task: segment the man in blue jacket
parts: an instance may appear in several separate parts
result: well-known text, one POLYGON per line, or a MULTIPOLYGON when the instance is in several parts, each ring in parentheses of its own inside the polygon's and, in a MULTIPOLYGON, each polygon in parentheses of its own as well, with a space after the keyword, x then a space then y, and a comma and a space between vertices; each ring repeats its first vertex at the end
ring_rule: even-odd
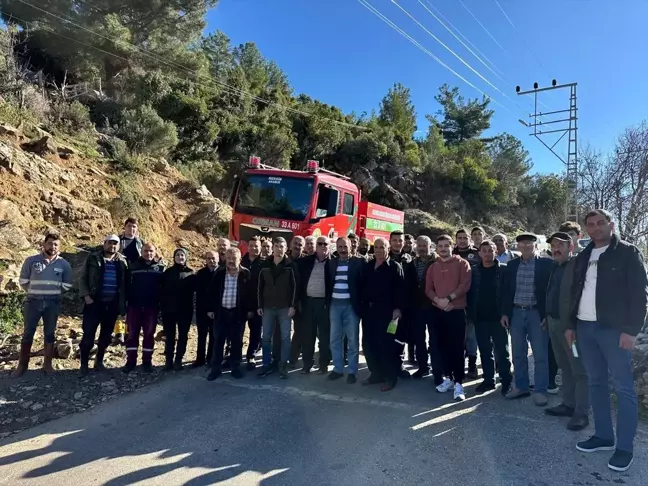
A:
POLYGON ((508 262, 502 293, 502 312, 501 325, 510 330, 512 336, 515 388, 506 395, 506 399, 516 399, 530 396, 527 351, 530 342, 533 353, 535 371, 533 402, 539 406, 545 406, 548 401, 546 395, 549 383, 548 349, 549 337, 544 321, 546 316, 546 292, 553 263, 550 259, 539 257, 536 251, 537 236, 531 233, 521 233, 516 239, 521 257, 508 262))

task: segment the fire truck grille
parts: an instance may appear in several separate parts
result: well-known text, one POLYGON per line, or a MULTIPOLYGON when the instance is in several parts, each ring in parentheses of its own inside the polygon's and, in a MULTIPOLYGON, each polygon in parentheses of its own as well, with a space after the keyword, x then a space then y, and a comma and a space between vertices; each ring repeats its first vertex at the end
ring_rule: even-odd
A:
POLYGON ((272 229, 265 230, 265 228, 251 225, 241 224, 240 227, 240 241, 247 241, 254 236, 275 238, 276 237, 283 237, 289 245, 293 235, 292 231, 270 228, 272 229))

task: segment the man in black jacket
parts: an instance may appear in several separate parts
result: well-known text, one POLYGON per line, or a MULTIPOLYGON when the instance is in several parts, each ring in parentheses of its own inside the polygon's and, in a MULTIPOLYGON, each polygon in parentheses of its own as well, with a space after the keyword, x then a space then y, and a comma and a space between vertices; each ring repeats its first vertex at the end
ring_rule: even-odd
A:
POLYGON ((80 346, 80 372, 82 376, 88 375, 88 364, 90 352, 93 346, 97 329, 100 326, 100 331, 95 362, 95 370, 100 371, 105 369, 103 362, 105 352, 110 342, 113 329, 118 316, 126 314, 126 295, 127 261, 118 251, 120 240, 117 235, 109 235, 105 239, 101 250, 90 254, 84 264, 79 284, 79 294, 84 300, 83 323, 83 336, 80 346))
POLYGON ((197 338, 197 346, 196 359, 192 366, 194 368, 210 364, 214 346, 213 326, 214 324, 213 319, 208 316, 208 312, 210 312, 210 301, 212 297, 209 293, 209 289, 216 271, 219 266, 219 254, 215 251, 207 251, 204 256, 205 262, 205 266, 196 272, 195 282, 196 288, 196 322, 198 335, 197 338))
POLYGON ((330 339, 329 303, 327 299, 327 290, 330 286, 331 278, 329 264, 329 241, 327 237, 319 236, 316 241, 316 249, 315 254, 301 258, 296 262, 301 284, 299 291, 299 299, 303 314, 303 343, 302 347, 303 359, 302 374, 308 374, 313 366, 316 338, 319 337, 319 374, 328 374, 328 366, 331 360, 330 339))
POLYGON ((259 374, 260 377, 265 377, 274 371, 271 366, 272 356, 272 340, 275 326, 279 323, 281 335, 281 351, 279 367, 280 377, 284 379, 288 377, 288 361, 290 354, 290 337, 291 319, 294 317, 298 301, 299 279, 295 263, 286 256, 287 246, 286 240, 281 237, 276 237, 273 243, 273 255, 262 268, 259 277, 257 296, 258 303, 257 312, 262 318, 262 334, 263 366, 259 374))
MULTIPOLYGON (((254 288, 256 289, 258 285, 258 281, 262 266, 265 260, 261 255, 261 239, 257 236, 253 236, 248 242, 248 253, 242 257, 241 265, 250 271, 254 288)), ((261 317, 255 311, 252 317, 248 319, 249 337, 249 341, 246 353, 247 367, 248 370, 254 370, 256 366, 255 354, 260 350, 261 344, 261 339, 262 321, 261 317)))
MULTIPOLYGON (((400 264, 403 270, 405 282, 413 282, 415 270, 409 265, 412 261, 412 255, 405 251, 405 235, 403 231, 399 230, 395 230, 390 233, 389 244, 389 259, 400 264)), ((412 320, 412 311, 414 297, 411 292, 404 294, 403 308, 399 309, 403 312, 402 323, 412 320)), ((415 346, 410 342, 407 346, 409 362, 413 364, 416 362, 415 357, 415 346)), ((399 372, 399 377, 404 378, 410 378, 410 374, 403 367, 403 360, 405 356, 404 353, 401 357, 401 368, 399 372)), ((410 341, 409 336, 406 336, 410 341)))
POLYGON ((402 266, 389 257, 389 242, 383 238, 377 238, 374 242, 374 258, 363 266, 359 284, 359 291, 363 335, 362 345, 371 376, 362 383, 368 385, 382 383, 381 391, 389 391, 395 387, 401 366, 402 343, 407 332, 404 323, 400 322, 405 286, 402 266))
POLYGON ((418 369, 413 375, 414 378, 422 378, 429 374, 430 369, 429 358, 431 359, 432 369, 436 386, 440 385, 443 380, 442 364, 435 333, 432 327, 432 307, 430 299, 426 295, 426 277, 429 267, 436 261, 437 255, 432 249, 432 240, 426 236, 419 236, 416 242, 417 257, 411 262, 412 272, 406 272, 407 290, 412 299, 412 305, 410 311, 410 341, 414 347, 418 369), (426 331, 429 337, 429 347, 426 341, 426 331))
POLYGON ((637 397, 633 380, 632 351, 635 345, 637 335, 645 324, 647 307, 648 279, 642 254, 635 246, 621 240, 614 232, 615 226, 610 213, 596 208, 585 217, 587 232, 593 241, 576 257, 570 304, 571 314, 565 336, 570 346, 577 340, 589 379, 590 395, 595 424, 595 433, 590 439, 577 443, 577 449, 584 452, 617 449, 607 465, 614 471, 626 471, 633 461, 633 444, 637 429, 638 415, 637 397), (611 374, 617 401, 617 420, 616 443, 612 421, 609 379, 611 374))
POLYGON ((508 263, 502 290, 502 311, 501 324, 511 331, 515 377, 515 388, 506 395, 507 399, 529 397, 528 346, 530 342, 533 351, 534 365, 534 403, 539 406, 545 406, 548 401, 546 395, 549 384, 548 350, 549 338, 547 330, 543 323, 546 316, 546 292, 553 263, 550 259, 539 257, 536 252, 537 236, 531 233, 521 233, 516 239, 522 257, 513 260, 508 263))
POLYGON ((188 253, 184 248, 175 249, 173 257, 174 265, 165 271, 162 278, 160 304, 165 335, 165 351, 166 361, 165 370, 182 370, 182 364, 188 341, 188 335, 194 311, 195 274, 193 270, 186 265, 188 253), (178 338, 176 349, 176 334, 178 338))
POLYGON ((501 311, 501 290, 507 264, 502 264, 495 258, 496 250, 495 243, 485 239, 480 245, 480 262, 472 267, 472 281, 468 296, 468 319, 473 323, 482 363, 483 375, 483 380, 476 388, 477 395, 495 389, 495 361, 497 366, 501 380, 501 393, 504 397, 510 390, 512 379, 508 331, 500 325, 501 311))
POLYGON ((255 305, 255 291, 253 279, 250 271, 241 266, 241 254, 239 248, 228 248, 226 252, 226 258, 225 267, 220 267, 213 278, 209 293, 211 297, 211 308, 208 316, 214 320, 214 339, 215 343, 211 371, 207 378, 210 382, 217 379, 221 374, 224 347, 226 340, 230 341, 230 356, 231 376, 236 379, 242 378, 243 375, 240 368, 242 358, 243 336, 246 321, 252 317, 255 305))
POLYGON ((339 238, 336 243, 338 258, 328 261, 330 278, 327 287, 327 300, 330 304, 330 321, 331 325, 330 346, 334 368, 328 377, 331 381, 342 377, 346 357, 345 352, 348 348, 348 367, 347 384, 355 384, 359 359, 359 340, 360 308, 358 283, 363 266, 366 262, 363 258, 351 255, 351 238, 339 238))

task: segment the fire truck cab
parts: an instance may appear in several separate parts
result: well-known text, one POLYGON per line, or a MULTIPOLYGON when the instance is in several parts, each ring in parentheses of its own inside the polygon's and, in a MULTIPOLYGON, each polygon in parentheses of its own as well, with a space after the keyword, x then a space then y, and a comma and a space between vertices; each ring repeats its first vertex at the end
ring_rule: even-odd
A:
POLYGON ((249 166, 237 181, 232 196, 233 217, 229 229, 229 238, 237 242, 243 253, 247 250, 247 243, 252 236, 284 237, 289 244, 294 236, 327 236, 334 239, 356 230, 358 214, 358 206, 361 194, 359 188, 346 177, 320 168, 318 161, 308 161, 306 171, 284 170, 262 165, 259 158, 254 156, 250 158, 249 166))

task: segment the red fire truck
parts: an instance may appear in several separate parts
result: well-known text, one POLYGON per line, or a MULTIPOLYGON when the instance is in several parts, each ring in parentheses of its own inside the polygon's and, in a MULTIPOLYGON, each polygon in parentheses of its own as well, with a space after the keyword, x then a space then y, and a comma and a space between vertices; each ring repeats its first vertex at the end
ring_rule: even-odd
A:
POLYGON ((348 177, 320 168, 317 161, 308 161, 306 171, 284 170, 261 164, 260 157, 252 156, 248 168, 238 179, 232 194, 233 217, 229 229, 229 238, 238 243, 243 253, 247 250, 247 241, 253 236, 284 237, 288 242, 296 235, 317 237, 323 235, 333 239, 354 232, 359 236, 368 238, 373 242, 378 236, 388 236, 391 231, 404 229, 404 212, 361 200, 361 191, 348 177))

